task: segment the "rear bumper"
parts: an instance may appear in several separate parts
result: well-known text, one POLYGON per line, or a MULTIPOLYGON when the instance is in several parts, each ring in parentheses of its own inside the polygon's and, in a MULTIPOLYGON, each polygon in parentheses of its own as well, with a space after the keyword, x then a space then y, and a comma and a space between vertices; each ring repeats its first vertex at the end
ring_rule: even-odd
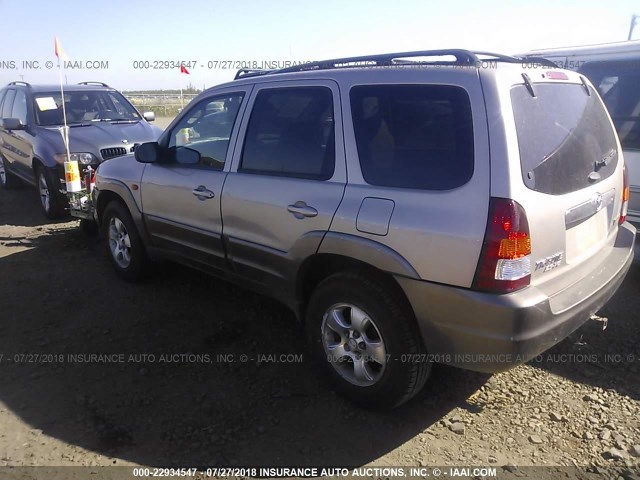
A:
POLYGON ((612 297, 622 282, 632 263, 636 230, 631 224, 625 223, 619 229, 615 242, 601 262, 590 274, 577 283, 551 296, 532 286, 511 294, 495 295, 399 277, 397 279, 414 309, 425 345, 434 361, 481 372, 499 372, 530 360, 562 340, 584 323, 612 297))

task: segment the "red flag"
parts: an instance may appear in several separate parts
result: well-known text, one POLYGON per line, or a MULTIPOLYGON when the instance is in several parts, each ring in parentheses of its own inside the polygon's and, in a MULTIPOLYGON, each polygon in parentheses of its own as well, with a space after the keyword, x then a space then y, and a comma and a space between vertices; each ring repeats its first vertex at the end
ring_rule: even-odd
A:
POLYGON ((190 73, 184 65, 181 65, 180 68, 180 73, 190 74, 190 73))

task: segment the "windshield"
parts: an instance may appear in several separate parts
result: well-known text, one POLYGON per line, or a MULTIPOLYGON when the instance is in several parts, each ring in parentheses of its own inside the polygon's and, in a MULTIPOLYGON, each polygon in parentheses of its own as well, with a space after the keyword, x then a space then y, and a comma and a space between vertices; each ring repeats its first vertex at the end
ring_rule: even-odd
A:
POLYGON ((618 155, 615 134, 603 105, 593 90, 589 96, 583 85, 571 84, 534 84, 536 97, 532 96, 523 84, 512 88, 511 95, 518 139, 524 184, 531 189, 540 192, 557 195, 578 190, 608 178, 616 169, 618 155))
MULTIPOLYGON (((127 100, 119 93, 115 91, 97 90, 95 91, 73 91, 64 93, 64 100, 68 125, 105 121, 140 121, 140 116, 127 100)), ((63 114, 61 96, 60 92, 48 92, 35 94, 35 105, 34 109, 38 125, 45 126, 57 126, 63 124, 63 114)))

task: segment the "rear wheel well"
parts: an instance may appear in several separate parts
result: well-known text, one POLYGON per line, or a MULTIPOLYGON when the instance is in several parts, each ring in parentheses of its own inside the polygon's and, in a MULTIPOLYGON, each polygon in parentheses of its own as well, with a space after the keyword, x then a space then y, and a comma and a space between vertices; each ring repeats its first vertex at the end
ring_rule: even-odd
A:
MULTIPOLYGON (((341 255, 333 254, 316 254, 305 262, 301 268, 297 285, 297 293, 298 297, 302 302, 302 314, 304 311, 314 290, 323 280, 336 273, 347 271, 356 271, 368 277, 376 280, 388 288, 413 313, 413 310, 404 292, 392 275, 377 268, 365 262, 341 255)), ((301 318, 305 318, 303 313, 301 318)))

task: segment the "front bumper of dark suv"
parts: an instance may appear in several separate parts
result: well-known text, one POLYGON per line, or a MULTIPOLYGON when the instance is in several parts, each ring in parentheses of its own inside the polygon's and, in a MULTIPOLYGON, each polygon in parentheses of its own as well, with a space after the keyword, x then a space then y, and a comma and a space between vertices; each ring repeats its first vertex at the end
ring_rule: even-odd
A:
POLYGON ((631 224, 626 223, 620 226, 613 246, 607 250, 597 268, 577 283, 552 296, 547 295, 533 285, 512 294, 496 295, 398 277, 398 281, 404 290, 414 310, 430 360, 472 370, 484 372, 499 372, 530 360, 562 340, 582 325, 610 299, 621 284, 633 261, 636 230, 631 224))

